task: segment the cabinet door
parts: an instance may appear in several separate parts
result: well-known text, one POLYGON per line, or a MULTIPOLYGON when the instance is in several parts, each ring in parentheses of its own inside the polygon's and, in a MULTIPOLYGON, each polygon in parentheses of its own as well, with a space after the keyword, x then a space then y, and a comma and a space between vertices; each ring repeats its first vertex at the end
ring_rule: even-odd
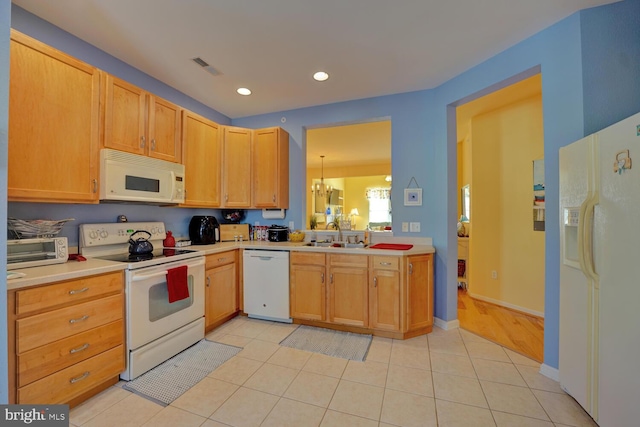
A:
POLYGON ((407 330, 430 326, 433 324, 433 273, 432 254, 409 256, 407 259, 407 309, 407 330))
POLYGON ((224 173, 223 182, 223 206, 231 208, 246 208, 251 206, 251 166, 252 144, 252 132, 248 129, 229 127, 225 127, 224 132, 223 155, 223 161, 222 165, 224 173))
POLYGON ((135 154, 146 155, 148 141, 146 135, 146 93, 142 89, 108 74, 106 75, 104 133, 104 147, 110 148, 135 154))
POLYGON ((100 70, 11 29, 10 56, 8 159, 8 200, 77 203, 97 203, 99 134, 100 70))
POLYGON ((325 276, 325 267, 316 265, 298 265, 292 264, 290 267, 290 309, 291 317, 295 318, 324 321, 326 318, 326 312, 325 303, 326 299, 325 276))
POLYGON ((180 125, 181 115, 181 108, 170 102, 150 94, 149 99, 148 124, 148 156, 158 159, 177 163, 181 163, 180 125))
POLYGON ((186 194, 184 206, 195 207, 220 207, 221 176, 220 167, 222 163, 221 156, 221 138, 219 125, 198 115, 185 110, 183 111, 182 130, 183 163, 185 167, 185 184, 186 194))
POLYGON ((205 329, 208 329, 224 319, 226 317, 235 313, 238 309, 237 288, 236 264, 234 263, 206 270, 205 287, 205 329))
POLYGON ((400 310, 401 306, 400 299, 400 275, 399 271, 377 269, 372 271, 372 276, 370 280, 369 296, 370 304, 370 327, 374 329, 381 329, 393 331, 400 331, 401 327, 401 321, 400 310))
POLYGON ((288 208, 289 157, 288 152, 289 136, 287 132, 280 128, 269 128, 254 131, 253 164, 253 202, 255 207, 262 208, 288 208))
POLYGON ((335 267, 331 266, 329 270, 330 289, 329 292, 329 321, 331 322, 354 326, 364 327, 368 327, 368 272, 366 268, 346 267, 335 267))

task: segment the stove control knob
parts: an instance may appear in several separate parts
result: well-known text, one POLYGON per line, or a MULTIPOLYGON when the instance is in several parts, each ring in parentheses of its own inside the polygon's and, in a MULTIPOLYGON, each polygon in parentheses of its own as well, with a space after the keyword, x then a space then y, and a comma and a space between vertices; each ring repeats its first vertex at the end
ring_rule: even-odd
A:
POLYGON ((109 237, 108 236, 108 232, 104 229, 100 231, 100 237, 105 238, 109 237))
POLYGON ((94 230, 90 230, 89 235, 90 239, 96 239, 98 236, 97 231, 94 230))

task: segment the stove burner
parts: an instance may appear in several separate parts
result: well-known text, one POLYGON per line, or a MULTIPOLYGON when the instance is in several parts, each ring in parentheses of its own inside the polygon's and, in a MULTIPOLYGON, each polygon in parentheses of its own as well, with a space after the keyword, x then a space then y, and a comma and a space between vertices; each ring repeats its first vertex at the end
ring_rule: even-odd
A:
POLYGON ((190 250, 168 249, 158 249, 146 254, 120 254, 104 256, 100 256, 97 258, 113 261, 133 263, 165 258, 169 258, 173 256, 192 253, 197 251, 190 250))

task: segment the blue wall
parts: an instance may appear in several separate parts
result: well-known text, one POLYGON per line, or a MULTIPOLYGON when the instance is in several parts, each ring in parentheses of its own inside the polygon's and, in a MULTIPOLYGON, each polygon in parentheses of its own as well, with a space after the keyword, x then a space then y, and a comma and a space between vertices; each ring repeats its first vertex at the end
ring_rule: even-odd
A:
POLYGON ((628 0, 603 7, 593 8, 581 12, 583 26, 581 32, 582 42, 585 135, 595 132, 639 111, 640 99, 640 0, 628 0))
MULTIPOLYGON (((0 182, 7 182, 8 134, 8 108, 9 70, 7 66, 0 65, 0 182)), ((10 16, 11 0, 0 0, 0 64, 9 64, 9 46, 10 16)), ((7 363, 7 318, 4 314, 0 319, 0 369, 6 369, 7 363)), ((8 380, 5 370, 0 375, 0 404, 8 403, 8 380)), ((0 223, 6 223, 6 210, 5 205, 7 198, 7 186, 0 186, 0 200, 6 201, 0 209, 0 223)), ((7 307, 6 277, 0 277, 0 307, 7 307)), ((6 244, 0 244, 0 262, 6 271, 6 244)), ((5 228, 0 228, 0 242, 6 242, 6 232, 5 228)), ((4 309, 0 313, 7 313, 4 309)))
MULTIPOLYGON (((231 121, 150 77, 14 6, 12 10, 13 27, 148 90, 219 122, 252 128, 282 126, 290 133, 290 209, 284 222, 292 220, 299 226, 305 223, 304 210, 307 195, 305 190, 306 128, 387 117, 392 123, 392 171, 396 187, 401 191, 414 177, 423 191, 423 206, 406 208, 402 203, 403 191, 392 193, 394 230, 400 222, 420 221, 422 225, 420 236, 432 237, 437 251, 435 261, 435 313, 438 318, 448 321, 456 319, 456 205, 457 201, 455 111, 456 106, 538 72, 542 73, 543 106, 548 216, 545 237, 545 364, 558 367, 558 294, 559 272, 558 179, 558 148, 584 136, 586 130, 599 130, 602 105, 606 105, 607 122, 617 121, 640 109, 638 91, 621 103, 609 96, 621 88, 636 87, 637 63, 632 61, 626 70, 624 60, 610 62, 604 71, 591 65, 600 58, 630 56, 637 62, 637 0, 585 11, 571 16, 445 83, 435 89, 339 103, 238 119, 231 121), (592 32, 606 33, 611 27, 625 30, 611 32, 603 42, 587 36, 592 32), (585 61, 586 47, 595 58, 585 61)), ((203 211, 139 206, 113 205, 38 205, 12 202, 8 211, 13 217, 30 218, 46 215, 52 218, 75 217, 76 223, 111 221, 122 212, 132 221, 146 219, 165 221, 170 229, 182 234, 191 215, 203 211)), ((251 223, 257 220, 268 225, 255 211, 246 218, 251 223)), ((78 242, 76 227, 69 227, 70 240, 78 242)))

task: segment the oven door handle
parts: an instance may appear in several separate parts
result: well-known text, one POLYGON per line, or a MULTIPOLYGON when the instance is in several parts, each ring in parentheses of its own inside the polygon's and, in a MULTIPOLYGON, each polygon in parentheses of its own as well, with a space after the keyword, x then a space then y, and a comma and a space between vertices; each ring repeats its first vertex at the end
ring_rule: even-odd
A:
MULTIPOLYGON (((167 274, 169 270, 164 270, 157 272, 153 273, 144 275, 145 274, 136 274, 132 277, 131 281, 134 282, 146 280, 154 277, 163 276, 167 274)), ((192 264, 188 264, 188 268, 197 267, 205 264, 204 260, 192 264)))

